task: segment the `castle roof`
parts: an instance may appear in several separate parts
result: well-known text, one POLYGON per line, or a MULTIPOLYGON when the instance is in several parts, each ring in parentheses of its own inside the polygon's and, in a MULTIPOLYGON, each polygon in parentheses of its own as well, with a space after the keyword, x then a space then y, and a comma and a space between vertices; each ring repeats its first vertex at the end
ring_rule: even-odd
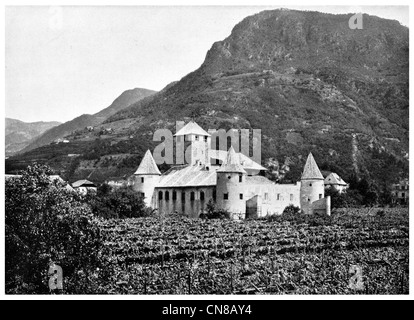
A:
POLYGON ((163 174, 157 187, 158 188, 188 187, 207 186, 216 186, 217 178, 216 172, 213 167, 208 170, 203 166, 197 165, 193 166, 189 165, 190 166, 179 166, 173 167, 163 174))
POLYGON ((269 184, 274 185, 275 183, 267 178, 263 176, 255 175, 257 176, 247 176, 245 182, 246 184, 257 185, 262 185, 269 184))
POLYGON ((161 175, 161 174, 150 151, 148 150, 147 150, 138 168, 134 174, 137 175, 161 175))
POLYGON ((309 153, 302 175, 301 180, 324 180, 323 176, 320 171, 312 154, 313 153, 309 153))
MULTIPOLYGON (((242 166, 245 170, 259 170, 257 171, 268 170, 242 153, 237 153, 235 154, 239 157, 239 161, 242 166)), ((226 159, 228 154, 228 151, 220 150, 209 150, 209 157, 215 159, 217 159, 223 162, 223 164, 226 159)))
POLYGON ((347 184, 339 175, 333 172, 326 177, 324 182, 326 186, 327 185, 341 185, 346 186, 347 184))
POLYGON ((240 163, 240 159, 239 157, 236 153, 233 147, 231 146, 227 154, 226 158, 223 162, 221 166, 217 171, 218 172, 233 173, 242 173, 246 174, 246 171, 245 171, 240 163))
POLYGON ((192 134, 196 135, 205 136, 212 136, 203 129, 195 122, 193 121, 191 121, 188 123, 175 134, 174 136, 183 136, 192 134))

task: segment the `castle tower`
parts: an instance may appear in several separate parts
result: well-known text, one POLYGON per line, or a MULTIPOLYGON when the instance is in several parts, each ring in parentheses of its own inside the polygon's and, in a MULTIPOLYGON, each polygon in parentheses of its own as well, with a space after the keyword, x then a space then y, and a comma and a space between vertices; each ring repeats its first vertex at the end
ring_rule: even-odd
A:
POLYGON ((231 213, 245 215, 246 211, 246 202, 247 194, 245 194, 245 180, 247 174, 240 163, 239 155, 235 151, 233 147, 230 147, 226 158, 223 162, 221 166, 217 171, 216 203, 218 208, 227 210, 231 213))
POLYGON ((313 214, 312 203, 320 199, 324 198, 324 179, 313 157, 312 153, 309 153, 302 175, 301 180, 300 197, 300 201, 301 209, 307 214, 313 214))
POLYGON ((152 206, 152 201, 154 190, 154 188, 158 185, 161 173, 158 168, 150 150, 147 150, 138 168, 134 174, 134 178, 133 189, 141 194, 144 198, 145 202, 147 206, 152 206))
POLYGON ((182 128, 174 135, 176 138, 176 144, 188 142, 190 144, 185 152, 186 152, 185 157, 186 163, 193 165, 198 165, 209 166, 210 162, 209 155, 209 151, 211 144, 211 135, 203 129, 194 121, 190 121, 189 123, 182 128))

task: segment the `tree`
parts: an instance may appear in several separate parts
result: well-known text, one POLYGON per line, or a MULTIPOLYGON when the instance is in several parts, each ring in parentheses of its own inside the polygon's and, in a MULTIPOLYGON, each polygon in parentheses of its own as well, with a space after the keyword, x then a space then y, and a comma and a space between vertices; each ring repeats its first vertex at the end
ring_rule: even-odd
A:
POLYGON ((103 262, 101 258, 103 247, 103 242, 98 222, 89 208, 76 193, 66 189, 65 184, 57 180, 52 180, 49 176, 52 172, 49 167, 36 164, 28 167, 18 178, 6 180, 5 193, 6 277, 6 293, 43 294, 49 291, 47 271, 50 264, 55 263, 63 268, 64 290, 69 293, 80 293, 97 292, 99 273, 96 268, 102 269, 103 262))
POLYGON ((216 203, 211 199, 210 199, 207 204, 206 207, 206 213, 201 215, 200 214, 200 218, 211 219, 230 219, 230 213, 226 210, 217 208, 216 203))
POLYGON ((97 216, 105 218, 127 218, 142 217, 150 215, 152 213, 151 209, 147 208, 141 195, 130 187, 113 188, 106 184, 102 184, 98 189, 98 193, 85 196, 87 201, 91 206, 93 213, 97 216))

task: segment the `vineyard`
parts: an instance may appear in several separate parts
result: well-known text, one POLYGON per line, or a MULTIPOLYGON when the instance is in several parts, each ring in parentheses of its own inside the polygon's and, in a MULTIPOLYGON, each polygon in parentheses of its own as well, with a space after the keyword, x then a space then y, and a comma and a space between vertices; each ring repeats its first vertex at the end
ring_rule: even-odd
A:
POLYGON ((409 282, 409 237, 408 208, 379 210, 357 209, 338 210, 330 217, 309 217, 294 219, 233 221, 227 220, 201 220, 177 216, 102 221, 102 228, 105 238, 105 250, 112 266, 111 277, 103 290, 112 294, 408 294, 409 282))

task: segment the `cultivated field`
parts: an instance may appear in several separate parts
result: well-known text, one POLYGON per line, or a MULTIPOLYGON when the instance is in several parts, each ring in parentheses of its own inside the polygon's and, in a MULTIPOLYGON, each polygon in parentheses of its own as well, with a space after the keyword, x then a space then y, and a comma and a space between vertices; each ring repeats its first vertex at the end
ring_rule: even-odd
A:
POLYGON ((396 209, 347 209, 336 211, 331 218, 312 217, 280 219, 276 221, 260 220, 253 221, 197 220, 178 216, 104 221, 102 226, 106 239, 106 249, 114 267, 112 279, 105 289, 107 293, 118 294, 408 294, 409 282, 409 237, 408 208, 396 209))

